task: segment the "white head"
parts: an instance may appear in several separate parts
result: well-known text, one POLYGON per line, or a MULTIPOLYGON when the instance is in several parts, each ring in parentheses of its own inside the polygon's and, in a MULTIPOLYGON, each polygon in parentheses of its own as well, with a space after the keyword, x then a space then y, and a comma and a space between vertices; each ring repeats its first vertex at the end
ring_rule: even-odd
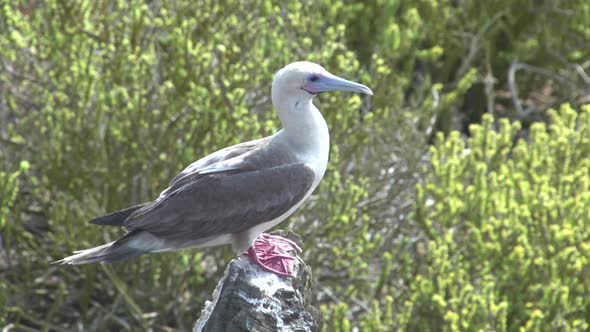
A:
POLYGON ((318 64, 306 61, 300 61, 291 63, 280 70, 276 74, 272 84, 272 100, 282 120, 290 116, 284 113, 289 113, 301 107, 311 106, 311 101, 315 95, 323 92, 334 91, 345 91, 362 93, 372 95, 372 91, 367 86, 341 78, 330 73, 318 64))
POLYGON ((361 84, 346 80, 330 73, 318 64, 306 61, 301 61, 292 63, 279 70, 276 74, 272 84, 273 102, 275 94, 282 95, 286 94, 299 97, 302 99, 311 99, 319 93, 331 91, 346 91, 362 93, 372 95, 372 90, 361 84))

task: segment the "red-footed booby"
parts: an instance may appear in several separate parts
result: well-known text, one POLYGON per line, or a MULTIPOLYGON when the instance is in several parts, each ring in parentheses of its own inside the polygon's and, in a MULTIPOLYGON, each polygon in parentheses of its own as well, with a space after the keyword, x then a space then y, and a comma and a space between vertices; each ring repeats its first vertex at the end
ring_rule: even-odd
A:
POLYGON ((56 262, 64 264, 111 263, 148 253, 231 244, 236 253, 247 252, 251 259, 265 270, 281 275, 290 275, 289 256, 268 248, 281 249, 298 248, 294 243, 276 236, 261 234, 287 218, 301 205, 317 186, 325 173, 329 154, 329 132, 325 121, 319 110, 312 103, 313 97, 322 92, 335 91, 347 91, 373 95, 367 86, 346 80, 329 73, 322 67, 309 61, 290 63, 277 73, 272 84, 272 101, 284 129, 271 136, 239 144, 222 149, 191 164, 172 180, 169 186, 153 201, 128 208, 91 220, 91 224, 121 226, 128 232, 118 240, 93 248, 77 251, 73 255, 56 262))

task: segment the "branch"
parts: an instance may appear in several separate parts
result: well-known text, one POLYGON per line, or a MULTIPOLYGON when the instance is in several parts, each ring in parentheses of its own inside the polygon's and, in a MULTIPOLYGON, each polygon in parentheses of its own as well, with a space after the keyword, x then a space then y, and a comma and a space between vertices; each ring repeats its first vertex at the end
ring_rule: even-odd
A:
POLYGON ((566 82, 566 78, 550 71, 546 69, 541 68, 532 66, 524 63, 520 63, 515 59, 512 63, 509 69, 508 76, 508 85, 510 90, 513 103, 517 113, 519 117, 524 118, 535 110, 531 109, 523 110, 522 106, 518 97, 518 89, 516 85, 515 77, 516 71, 522 69, 545 76, 552 78, 562 83, 566 82))

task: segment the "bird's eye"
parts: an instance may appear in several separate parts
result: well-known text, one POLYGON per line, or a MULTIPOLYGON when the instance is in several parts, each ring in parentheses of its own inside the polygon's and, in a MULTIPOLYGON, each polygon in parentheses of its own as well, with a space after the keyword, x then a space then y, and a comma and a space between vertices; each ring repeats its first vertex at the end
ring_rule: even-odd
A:
POLYGON ((315 75, 311 75, 308 79, 310 80, 308 81, 314 82, 318 80, 319 80, 319 76, 314 74, 315 75))

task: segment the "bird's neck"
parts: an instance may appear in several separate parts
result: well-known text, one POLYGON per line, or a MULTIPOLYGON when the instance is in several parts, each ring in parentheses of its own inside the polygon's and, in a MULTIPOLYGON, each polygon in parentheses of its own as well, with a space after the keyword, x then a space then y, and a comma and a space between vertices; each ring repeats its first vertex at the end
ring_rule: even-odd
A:
POLYGON ((313 164, 320 176, 324 174, 327 163, 329 151, 329 131, 325 120, 320 112, 313 104, 310 98, 296 98, 282 97, 280 98, 273 98, 282 124, 284 129, 279 134, 282 140, 304 160, 313 164))

